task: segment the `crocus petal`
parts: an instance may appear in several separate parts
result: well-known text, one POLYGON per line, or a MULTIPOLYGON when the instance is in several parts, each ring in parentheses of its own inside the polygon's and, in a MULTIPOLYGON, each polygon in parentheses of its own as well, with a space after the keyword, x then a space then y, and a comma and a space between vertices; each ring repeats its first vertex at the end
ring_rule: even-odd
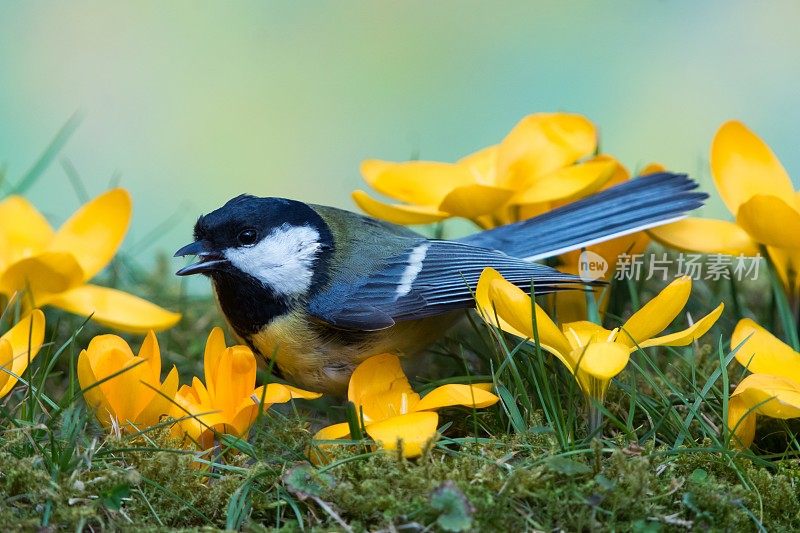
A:
POLYGON ((674 333, 659 337, 644 340, 638 345, 642 348, 656 346, 686 346, 702 336, 714 325, 721 315, 725 306, 721 302, 718 307, 686 329, 674 333))
POLYGON ((348 422, 328 426, 321 429, 314 435, 313 440, 334 440, 344 438, 350 436, 350 427, 348 422))
POLYGON ((484 184, 470 184, 457 187, 450 191, 445 197, 439 206, 440 210, 449 214, 470 219, 489 214, 504 206, 514 194, 512 190, 484 184))
POLYGON ((546 203, 530 204, 510 206, 505 212, 500 211, 502 223, 494 226, 501 225, 506 225, 521 220, 526 220, 551 211, 554 207, 554 203, 544 202, 546 203))
POLYGON ((366 426, 366 430, 370 437, 383 449, 389 451, 396 451, 399 444, 402 448, 402 455, 407 458, 419 457, 426 445, 435 437, 438 424, 438 415, 434 412, 416 412, 386 419, 366 426))
POLYGON ((121 351, 115 350, 109 350, 99 355, 92 365, 93 372, 98 381, 107 379, 99 385, 102 396, 101 409, 97 414, 99 418, 106 426, 112 417, 124 425, 129 422, 135 422, 142 410, 150 401, 156 392, 142 384, 146 374, 146 362, 137 357, 131 358, 121 351))
MULTIPOLYGON (((586 293, 581 290, 566 290, 562 291, 558 291, 548 295, 548 308, 552 310, 553 316, 559 323, 579 321, 587 316, 587 308, 586 293)), ((595 292, 594 296, 597 302, 601 316, 603 316, 607 307, 609 299, 609 291, 600 290, 595 292)))
POLYGON ((226 415, 233 416, 240 403, 251 394, 255 387, 256 375, 256 361, 253 353, 247 346, 232 346, 223 352, 215 377, 216 389, 211 398, 214 405, 226 415))
POLYGON ((322 394, 303 390, 287 385, 275 383, 271 383, 266 386, 266 388, 262 386, 255 389, 248 397, 244 399, 239 407, 240 410, 261 403, 263 398, 262 410, 266 411, 273 403, 285 403, 295 398, 306 399, 314 399, 319 398, 322 394))
POLYGON ((115 329, 133 333, 145 333, 150 330, 160 331, 176 324, 182 315, 168 311, 145 300, 119 290, 91 285, 85 285, 56 296, 51 300, 50 304, 68 311, 86 317, 92 314, 92 319, 99 323, 115 329))
POLYGON ((497 170, 499 184, 516 190, 529 184, 539 176, 543 176, 593 153, 597 144, 597 135, 593 124, 583 116, 564 113, 540 113, 527 116, 516 125, 501 143, 498 151, 497 170))
POLYGON ((109 350, 115 349, 124 353, 130 358, 135 357, 130 347, 126 341, 117 335, 111 334, 105 334, 93 337, 87 348, 90 360, 95 359, 102 353, 109 350))
POLYGON ((212 406, 213 402, 212 398, 207 389, 202 382, 197 376, 193 376, 192 379, 191 389, 194 396, 196 396, 196 403, 207 408, 206 410, 218 411, 219 410, 212 406))
MULTIPOLYGON (((29 360, 33 360, 38 353, 44 341, 45 329, 45 318, 43 313, 36 308, 1 337, 2 343, 2 350, 0 354, 0 366, 19 377, 28 366, 29 360)), ((0 398, 6 395, 17 382, 17 378, 0 368, 0 374, 4 374, 0 379, 0 398)))
MULTIPOLYGON (((525 337, 533 342, 537 339, 533 336, 532 322, 531 299, 522 291, 504 280, 492 282, 489 289, 490 299, 495 302, 501 319, 511 325, 510 334, 521 329, 525 333, 525 337), (521 299, 520 295, 527 297, 527 306, 521 299), (517 292, 511 291, 512 286, 517 292)), ((545 351, 557 357, 570 371, 574 371, 574 360, 570 358, 571 346, 567 339, 549 317, 538 304, 535 304, 539 345, 545 351)))
MULTIPOLYGON (((87 350, 82 350, 78 357, 77 366, 77 373, 80 386, 87 406, 93 411, 100 413, 101 404, 103 404, 104 398, 99 386, 91 386, 99 381, 93 372, 89 354, 87 350)), ((104 426, 108 425, 108 418, 104 416, 98 418, 104 426)))
POLYGON ((413 391, 396 355, 392 354, 380 354, 369 358, 360 364, 351 375, 348 391, 348 399, 355 404, 357 411, 362 411, 366 421, 375 421, 384 419, 409 412, 419 400, 419 395, 413 391))
POLYGON ((185 385, 181 386, 175 396, 175 402, 170 414, 174 419, 181 419, 180 423, 173 426, 173 434, 177 437, 182 437, 184 433, 193 441, 198 443, 204 449, 211 447, 213 443, 213 428, 224 426, 224 419, 214 407, 198 401, 198 396, 195 385, 200 382, 194 378, 192 387, 185 385))
POLYGON ((497 160, 498 146, 494 145, 481 149, 466 156, 459 160, 458 164, 467 168, 474 177, 477 183, 490 184, 496 184, 496 164, 497 160))
POLYGON ((221 328, 215 326, 210 333, 207 339, 204 352, 204 376, 207 389, 211 395, 215 395, 215 383, 214 378, 216 374, 220 359, 226 348, 224 333, 221 328))
POLYGON ((421 399, 414 407, 414 411, 428 411, 453 406, 460 406, 480 408, 484 408, 492 405, 499 401, 499 397, 489 392, 473 386, 462 384, 448 384, 434 389, 421 399))
POLYGON ((683 276, 673 281, 656 296, 630 317, 623 326, 618 338, 620 342, 633 346, 651 338, 665 329, 677 316, 687 303, 691 290, 692 283, 690 277, 683 276))
POLYGON ((372 188, 384 195, 410 204, 434 206, 439 204, 450 191, 457 187, 474 183, 475 179, 467 167, 457 164, 426 161, 413 161, 390 164, 382 161, 367 161, 362 167, 368 170, 362 174, 372 188))
POLYGON ((277 383, 271 383, 266 386, 266 392, 263 386, 255 389, 249 397, 252 402, 258 403, 262 402, 262 396, 265 407, 276 403, 285 403, 295 398, 306 399, 315 399, 321 397, 320 393, 307 391, 294 387, 277 383))
POLYGON ((45 248, 53 237, 53 231, 46 219, 25 198, 18 196, 11 196, 0 202, 0 264, 9 264, 24 257, 37 254, 45 248))
POLYGON ((142 429, 157 424, 162 416, 169 414, 173 406, 173 399, 177 391, 179 383, 179 377, 177 369, 174 365, 161 385, 158 386, 158 390, 142 410, 137 418, 137 425, 142 429))
POLYGON ((350 437, 350 427, 348 423, 339 423, 321 429, 313 436, 314 444, 309 450, 308 453, 309 458, 313 464, 318 465, 326 463, 330 460, 325 451, 332 448, 333 444, 325 444, 318 441, 324 441, 342 439, 350 437))
POLYGON ((427 224, 443 220, 451 216, 447 213, 441 211, 434 207, 418 205, 408 205, 388 204, 374 199, 365 192, 361 190, 357 190, 352 193, 352 198, 362 211, 373 217, 402 225, 423 224, 427 224))
POLYGON ((614 157, 608 154, 597 154, 588 161, 607 161, 612 162, 616 165, 614 171, 610 179, 606 182, 602 188, 605 189, 627 182, 631 179, 631 175, 628 169, 618 160, 614 157))
POLYGON ((483 319, 487 322, 507 332, 525 339, 527 335, 514 328, 504 320, 498 316, 494 305, 489 297, 489 290, 491 285, 494 280, 503 280, 501 274, 493 268, 485 268, 482 272, 475 292, 476 306, 483 319))
POLYGON ((530 296, 516 286, 502 278, 493 280, 489 288, 489 299, 494 303, 498 316, 511 325, 514 331, 522 332, 527 338, 534 339, 533 328, 532 307, 536 309, 536 320, 540 343, 543 347, 547 347, 561 354, 569 353, 571 349, 569 342, 553 321, 549 317, 538 305, 532 302, 530 296))
POLYGON ((614 339, 616 333, 592 322, 583 320, 585 321, 578 321, 562 324, 562 331, 573 349, 585 346, 592 342, 599 341, 609 341, 614 339))
POLYGON ((795 249, 800 249, 800 214, 797 210, 782 199, 775 196, 758 194, 753 196, 739 207, 736 218, 737 222, 755 241, 773 246, 795 249))
POLYGON ((790 296, 797 296, 800 291, 800 250, 792 249, 785 249, 774 247, 767 247, 768 254, 775 267, 779 277, 790 296))
POLYGON ((599 190, 612 176, 616 168, 616 161, 598 160, 561 168, 534 181, 529 187, 513 198, 513 204, 525 204, 546 202, 559 200, 567 201, 591 194, 599 190))
POLYGON ((739 398, 744 405, 755 412, 772 418, 785 419, 800 417, 800 383, 786 377, 764 374, 753 374, 746 377, 737 387, 731 396, 733 398, 739 398))
POLYGON ((733 432, 734 444, 744 449, 749 448, 754 439, 756 426, 756 416, 745 403, 742 398, 737 396, 730 399, 728 403, 728 417, 727 424, 729 429, 733 432))
POLYGON ((123 189, 113 189, 100 195, 83 206, 59 229, 49 247, 52 251, 60 251, 72 253, 76 257, 84 272, 84 280, 88 281, 108 264, 115 255, 125 236, 131 219, 132 205, 129 193, 123 189))
POLYGON ((0 293, 10 295, 16 292, 29 291, 25 294, 32 299, 35 305, 42 305, 49 302, 53 296, 78 286, 83 282, 83 271, 74 256, 70 253, 58 252, 43 252, 43 253, 20 260, 10 265, 0 277, 0 293))
POLYGON ((710 161, 712 174, 719 193, 731 213, 735 215, 741 205, 757 194, 773 195, 782 198, 794 197, 794 190, 791 180, 780 162, 766 143, 739 121, 729 121, 721 126, 712 143, 710 161))
POLYGON ((377 181, 381 173, 396 163, 388 161, 378 160, 363 160, 360 166, 360 170, 363 178, 370 186, 377 181))
POLYGON ((18 322, 1 337, 9 342, 15 355, 27 354, 30 349, 32 359, 43 344, 45 332, 45 316, 41 310, 35 309, 30 313, 18 322))
POLYGON ((7 340, 0 338, 0 399, 14 386, 7 386, 9 379, 14 379, 10 372, 13 372, 12 368, 14 359, 13 350, 10 344, 7 340))
POLYGON ((650 229, 648 232, 652 237, 666 246, 685 251, 703 253, 711 253, 754 256, 758 253, 758 245, 744 229, 735 223, 719 220, 690 217, 680 221, 650 229))
POLYGON ((731 349, 740 346, 736 354, 736 359, 753 373, 779 375, 800 382, 800 354, 787 345, 751 319, 744 318, 738 322, 731 337, 731 349))
POLYGON ((637 176, 645 176, 654 174, 659 173, 666 172, 666 168, 663 164, 651 162, 643 167, 642 169, 638 171, 637 176))
POLYGON ((316 399, 322 396, 322 394, 314 391, 309 391, 288 385, 283 385, 289 392, 292 399, 298 398, 303 399, 316 399))
POLYGON ((593 342, 582 348, 577 349, 573 352, 573 356, 577 370, 602 381, 610 380, 624 370, 629 360, 630 353, 626 346, 617 342, 593 342))
POLYGON ((139 351, 138 356, 147 361, 149 384, 156 385, 160 384, 161 364, 160 350, 157 339, 154 332, 150 330, 143 341, 139 351))
POLYGON ((258 406, 248 398, 247 403, 243 403, 232 415, 225 416, 225 426, 221 431, 241 437, 246 436, 258 416, 258 406))

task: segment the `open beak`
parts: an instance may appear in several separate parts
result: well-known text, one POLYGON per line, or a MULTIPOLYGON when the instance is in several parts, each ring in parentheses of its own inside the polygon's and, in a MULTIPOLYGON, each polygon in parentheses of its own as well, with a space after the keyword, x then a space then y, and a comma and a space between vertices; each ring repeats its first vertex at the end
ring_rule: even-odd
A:
POLYGON ((187 266, 177 271, 175 275, 184 276, 206 272, 217 269, 228 262, 221 254, 212 250, 209 242, 201 240, 192 243, 181 248, 175 252, 174 257, 181 257, 189 255, 193 255, 198 257, 198 261, 187 266))

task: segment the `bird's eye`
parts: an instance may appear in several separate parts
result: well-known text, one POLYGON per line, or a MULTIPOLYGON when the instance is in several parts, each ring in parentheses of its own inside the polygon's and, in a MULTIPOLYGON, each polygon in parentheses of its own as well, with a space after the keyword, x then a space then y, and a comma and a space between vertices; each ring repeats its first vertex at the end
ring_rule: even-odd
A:
POLYGON ((252 229, 245 229, 239 233, 238 238, 239 243, 244 246, 252 246, 257 242, 258 238, 258 234, 256 230, 252 229))

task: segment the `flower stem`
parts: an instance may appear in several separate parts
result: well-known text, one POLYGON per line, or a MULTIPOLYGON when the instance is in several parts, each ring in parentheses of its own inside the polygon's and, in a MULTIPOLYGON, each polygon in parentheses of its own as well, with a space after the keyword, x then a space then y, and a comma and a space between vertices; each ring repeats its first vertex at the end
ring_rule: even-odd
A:
POLYGON ((600 408, 600 403, 594 398, 589 398, 589 425, 590 435, 594 436, 599 435, 602 429, 603 419, 603 414, 600 408))

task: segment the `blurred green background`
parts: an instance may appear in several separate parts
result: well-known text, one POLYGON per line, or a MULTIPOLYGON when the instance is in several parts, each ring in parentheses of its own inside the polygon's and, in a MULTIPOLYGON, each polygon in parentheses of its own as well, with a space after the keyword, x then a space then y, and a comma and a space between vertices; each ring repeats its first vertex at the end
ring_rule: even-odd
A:
MULTIPOLYGON (((405 159, 412 156, 448 161, 500 139, 525 113, 564 110, 587 114, 601 129, 602 147, 632 168, 652 160, 695 175, 710 190, 706 157, 714 130, 727 118, 740 118, 769 142, 792 174, 800 176, 800 89, 800 2, 715 1, 391 2, 20 2, 0 0, 0 159, 11 181, 23 176, 63 123, 76 109, 85 112, 85 119, 62 153, 74 164, 92 196, 117 179, 134 195, 135 215, 129 242, 136 241, 178 211, 181 217, 152 246, 170 251, 189 240, 194 217, 245 191, 352 208, 349 192, 360 185, 359 162, 365 158, 405 159)), ((58 161, 31 190, 30 196, 55 222, 65 219, 80 203, 58 161)), ((713 198, 703 214, 722 215, 721 203, 713 198)))

